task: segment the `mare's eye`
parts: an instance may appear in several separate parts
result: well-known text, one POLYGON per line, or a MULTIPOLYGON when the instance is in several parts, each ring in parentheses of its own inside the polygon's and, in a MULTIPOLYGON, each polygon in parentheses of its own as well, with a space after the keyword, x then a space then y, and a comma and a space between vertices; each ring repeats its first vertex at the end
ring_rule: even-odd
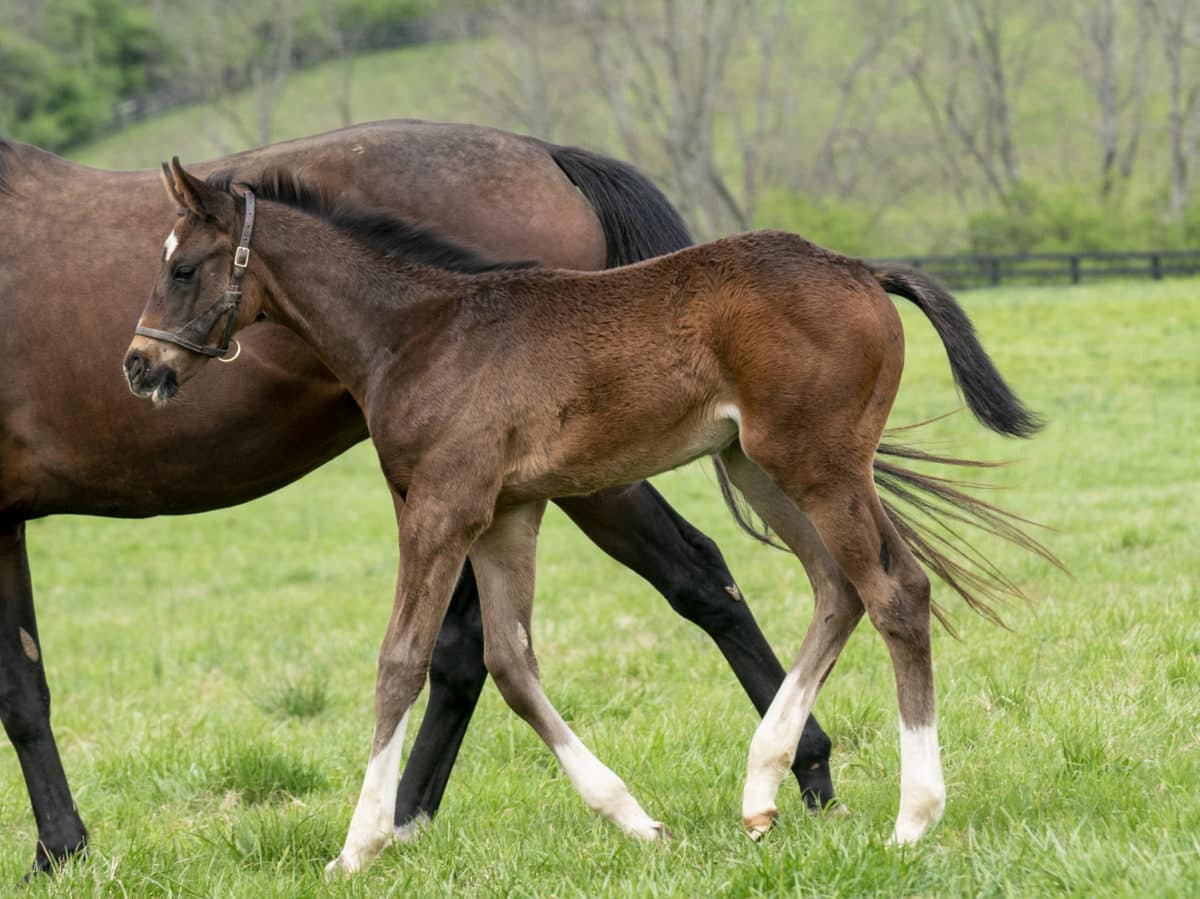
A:
POLYGON ((175 268, 172 276, 174 281, 181 283, 187 283, 194 277, 196 270, 191 266, 182 265, 175 268))

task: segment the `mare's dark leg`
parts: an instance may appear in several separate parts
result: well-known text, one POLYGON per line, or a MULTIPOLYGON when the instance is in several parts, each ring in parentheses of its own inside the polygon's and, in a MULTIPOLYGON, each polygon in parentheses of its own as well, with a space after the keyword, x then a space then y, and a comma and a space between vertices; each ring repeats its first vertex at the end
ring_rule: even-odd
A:
POLYGON ((487 676, 483 655, 483 633, 478 593, 471 568, 467 563, 457 584, 439 634, 429 674, 429 701, 398 788, 395 817, 398 838, 405 839, 412 835, 421 817, 431 818, 437 811, 471 717, 487 676))
MULTIPOLYGON (((681 517, 647 481, 585 498, 559 500, 558 504, 593 542, 622 564, 642 576, 664 595, 674 610, 703 629, 718 646, 760 715, 766 713, 786 673, 760 630, 714 542, 681 517)), ((809 808, 824 808, 835 799, 829 765, 831 742, 814 717, 807 718, 792 766, 809 808)))
POLYGON ((72 799, 50 724, 50 696, 44 670, 35 617, 31 582, 24 538, 25 524, 0 526, 0 719, 16 752, 26 782, 38 830, 34 872, 44 870, 85 849, 87 834, 72 799))

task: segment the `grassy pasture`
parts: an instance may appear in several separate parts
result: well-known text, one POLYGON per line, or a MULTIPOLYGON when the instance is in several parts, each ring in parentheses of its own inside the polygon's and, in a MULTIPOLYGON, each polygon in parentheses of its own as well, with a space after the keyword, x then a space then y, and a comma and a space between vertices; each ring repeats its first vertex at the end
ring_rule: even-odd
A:
MULTIPOLYGON (((739 832, 740 785, 755 717, 715 649, 639 581, 586 544, 560 514, 551 511, 543 531, 535 633, 547 691, 580 735, 676 833, 669 846, 636 845, 587 813, 549 753, 488 686, 439 817, 416 844, 391 849, 367 872, 350 881, 324 885, 320 869, 339 850, 362 774, 370 737, 374 656, 388 615, 395 561, 393 522, 369 447, 360 447, 298 484, 248 506, 197 517, 132 522, 66 517, 31 523, 29 531, 44 646, 55 698, 54 721, 73 788, 93 841, 92 859, 36 883, 26 895, 378 896, 921 895, 1194 895, 1200 879, 1200 670, 1196 440, 1200 395, 1200 282, 1179 281, 1062 289, 1010 289, 964 294, 963 300, 1004 373, 1051 424, 1035 442, 1017 444, 989 435, 962 414, 925 429, 923 441, 972 456, 1018 460, 986 477, 1002 488, 1000 502, 1058 529, 1044 538, 1074 571, 1070 578, 1008 547, 983 544, 1032 598, 1007 610, 1012 633, 988 626, 940 591, 964 638, 934 637, 948 801, 946 819, 919 847, 901 851, 885 847, 898 797, 898 745, 893 685, 882 641, 865 625, 854 637, 818 702, 817 713, 835 740, 835 782, 853 814, 829 820, 807 816, 794 784, 784 784, 779 829, 758 846, 739 832)), ((690 518, 718 540, 768 636, 783 656, 797 648, 810 611, 807 582, 794 560, 736 535, 705 466, 661 477, 660 488, 690 518)), ((909 338, 909 365, 893 422, 906 424, 956 405, 942 349, 920 315, 901 301, 909 338)), ((16 882, 30 860, 35 832, 15 756, 0 747, 0 883, 16 882)))

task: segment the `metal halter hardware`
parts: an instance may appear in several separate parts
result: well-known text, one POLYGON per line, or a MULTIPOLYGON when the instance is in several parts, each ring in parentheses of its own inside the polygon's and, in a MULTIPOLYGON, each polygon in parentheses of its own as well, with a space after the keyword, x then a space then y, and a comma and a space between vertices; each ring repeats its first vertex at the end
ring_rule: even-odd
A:
POLYGON ((223 361, 233 361, 240 352, 240 343, 233 357, 226 359, 242 295, 241 281, 249 262, 250 252, 249 245, 253 229, 255 214, 255 195, 247 187, 244 191, 245 209, 244 227, 234 255, 233 266, 228 287, 214 305, 174 332, 145 327, 139 324, 135 329, 135 334, 169 342, 196 353, 223 361), (216 347, 206 344, 209 332, 224 315, 228 315, 222 336, 216 347))

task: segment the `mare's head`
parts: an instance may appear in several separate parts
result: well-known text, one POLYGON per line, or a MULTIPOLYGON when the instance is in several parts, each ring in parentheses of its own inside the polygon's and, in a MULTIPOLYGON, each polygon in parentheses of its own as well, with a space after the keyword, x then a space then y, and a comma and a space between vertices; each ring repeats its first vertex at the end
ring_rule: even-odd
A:
POLYGON ((179 207, 178 219, 165 239, 160 270, 123 363, 128 386, 138 396, 151 398, 156 404, 170 400, 210 357, 230 361, 241 350, 231 336, 241 327, 255 319, 260 308, 261 281, 255 279, 258 266, 251 266, 248 246, 252 231, 253 198, 239 197, 192 176, 182 168, 177 157, 163 167, 163 182, 169 196, 179 207))

